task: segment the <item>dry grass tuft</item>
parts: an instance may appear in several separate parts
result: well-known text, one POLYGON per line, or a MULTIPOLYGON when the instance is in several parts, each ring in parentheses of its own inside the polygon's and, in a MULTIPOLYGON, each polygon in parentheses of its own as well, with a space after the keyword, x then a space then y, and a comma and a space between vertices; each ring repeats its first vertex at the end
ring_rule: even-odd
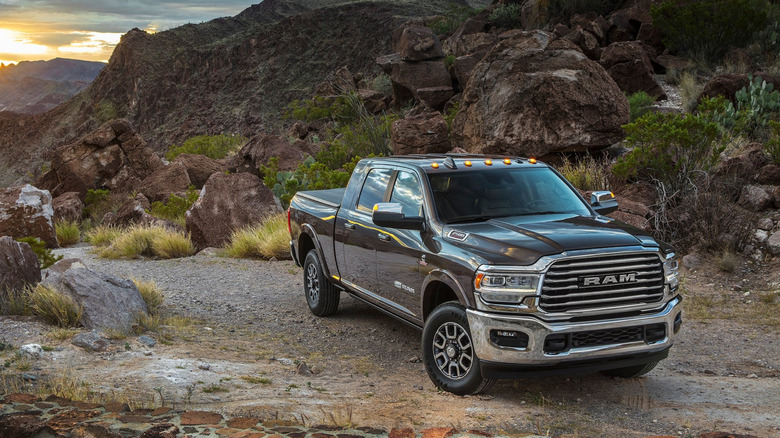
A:
POLYGON ((610 190, 608 162, 602 160, 598 160, 589 155, 573 161, 566 156, 562 157, 563 161, 557 170, 570 182, 577 188, 584 191, 610 190))
POLYGON ((164 301, 164 297, 162 292, 154 281, 146 281, 133 278, 132 280, 139 291, 147 306, 148 313, 153 315, 157 314, 164 301))
POLYGON ((142 256, 150 256, 168 259, 188 256, 194 254, 195 248, 188 236, 181 232, 174 231, 158 226, 134 226, 116 236, 108 247, 98 252, 99 257, 112 259, 127 258, 136 258, 142 256))
POLYGON ((229 257, 242 258, 258 258, 269 259, 273 257, 280 259, 286 259, 290 258, 289 249, 289 233, 287 227, 287 218, 285 214, 279 214, 268 218, 261 224, 244 228, 233 233, 229 242, 224 250, 224 254, 229 257))
POLYGON ((79 242, 81 235, 78 223, 71 221, 55 222, 55 231, 59 245, 65 247, 73 245, 79 242))
POLYGON ((38 316, 47 322, 62 328, 73 327, 79 327, 83 310, 72 298, 50 287, 39 284, 33 288, 28 289, 28 297, 30 308, 34 314, 38 316))
POLYGON ((85 240, 96 247, 107 247, 122 233, 122 229, 111 226, 101 225, 96 227, 95 227, 86 232, 85 240))

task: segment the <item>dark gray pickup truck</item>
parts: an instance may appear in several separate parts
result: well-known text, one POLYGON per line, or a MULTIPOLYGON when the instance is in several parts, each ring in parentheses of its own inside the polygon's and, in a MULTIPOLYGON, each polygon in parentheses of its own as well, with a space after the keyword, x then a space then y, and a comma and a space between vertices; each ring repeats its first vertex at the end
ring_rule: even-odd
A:
POLYGON ((292 256, 303 269, 305 298, 314 315, 327 316, 336 313, 342 291, 422 330, 422 356, 427 373, 439 388, 459 395, 487 391, 497 379, 598 371, 627 378, 647 373, 666 356, 682 323, 678 279, 678 262, 672 248, 637 229, 602 215, 618 208, 611 192, 595 192, 589 204, 555 169, 533 159, 451 154, 384 157, 360 160, 345 189, 297 192, 288 210, 292 256))

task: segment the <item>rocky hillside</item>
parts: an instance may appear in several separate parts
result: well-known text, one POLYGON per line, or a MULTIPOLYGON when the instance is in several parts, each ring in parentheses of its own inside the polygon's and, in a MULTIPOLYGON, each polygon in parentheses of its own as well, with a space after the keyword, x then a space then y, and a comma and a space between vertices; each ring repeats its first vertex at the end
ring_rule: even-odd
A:
POLYGON ((0 113, 0 186, 10 184, 48 160, 47 152, 92 130, 107 120, 117 117, 127 117, 154 150, 161 151, 171 145, 197 134, 231 133, 249 136, 279 120, 281 109, 291 100, 310 95, 313 87, 341 65, 370 77, 379 73, 374 58, 389 51, 392 30, 408 19, 442 12, 451 4, 466 5, 466 0, 401 1, 265 0, 234 17, 217 19, 206 23, 187 25, 152 35, 137 29, 128 32, 116 48, 109 62, 93 83, 80 94, 46 114, 29 116, 0 113))
POLYGON ((47 61, 23 61, 16 65, 0 66, 0 111, 8 111, 31 114, 41 113, 53 108, 71 97, 83 89, 93 81, 105 64, 100 62, 94 62, 60 58, 47 61))

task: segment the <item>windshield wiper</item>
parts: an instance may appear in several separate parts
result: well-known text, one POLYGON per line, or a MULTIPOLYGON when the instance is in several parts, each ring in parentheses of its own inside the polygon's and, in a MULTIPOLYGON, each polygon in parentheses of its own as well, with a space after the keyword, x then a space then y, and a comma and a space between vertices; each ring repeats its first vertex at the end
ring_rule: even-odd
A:
POLYGON ((520 216, 539 215, 562 214, 567 214, 567 212, 553 211, 543 211, 539 212, 530 212, 517 214, 516 216, 520 216))
POLYGON ((473 215, 469 216, 461 216, 457 217, 453 220, 448 221, 447 224, 451 224, 471 222, 483 222, 494 218, 497 216, 477 215, 473 215))

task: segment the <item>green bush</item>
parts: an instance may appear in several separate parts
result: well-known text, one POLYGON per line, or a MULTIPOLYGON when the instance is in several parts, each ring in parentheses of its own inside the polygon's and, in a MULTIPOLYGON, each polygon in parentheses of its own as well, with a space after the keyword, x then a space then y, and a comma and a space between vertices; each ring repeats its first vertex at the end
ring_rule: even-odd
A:
POLYGON ((451 4, 441 18, 437 18, 428 24, 435 34, 440 35, 445 35, 449 34, 459 27, 463 22, 479 13, 480 9, 475 9, 468 6, 459 6, 451 4))
POLYGON ((769 124, 771 132, 771 136, 770 140, 765 143, 765 150, 775 164, 780 165, 780 123, 774 121, 770 121, 769 124))
POLYGON ((630 121, 633 122, 648 113, 655 101, 655 99, 644 91, 631 94, 628 98, 630 109, 630 121))
POLYGON ((654 25, 663 33, 665 45, 675 53, 689 57, 715 63, 722 61, 724 55, 731 47, 744 47, 750 43, 753 35, 767 26, 769 15, 768 3, 764 0, 667 0, 658 5, 652 5, 650 11, 654 25))
POLYGON ((321 96, 316 96, 308 100, 295 100, 288 104, 282 114, 284 118, 310 122, 323 119, 330 119, 336 121, 348 122, 354 119, 356 115, 346 101, 346 95, 325 97, 321 96))
POLYGON ((740 135, 753 140, 765 141, 769 139, 770 133, 769 122, 780 115, 780 93, 773 90, 773 86, 760 78, 753 79, 751 75, 751 81, 749 86, 743 88, 736 93, 736 106, 730 101, 721 96, 702 100, 696 110, 701 114, 705 114, 725 129, 736 135, 740 135))
POLYGON ((187 191, 184 197, 182 197, 172 194, 166 202, 156 201, 151 204, 149 213, 153 216, 174 222, 184 227, 185 223, 185 214, 199 197, 200 192, 191 185, 187 191))
POLYGON ((509 29, 522 27, 522 22, 521 18, 522 8, 521 4, 504 4, 495 8, 489 17, 490 20, 495 26, 509 29))
POLYGON ((55 222, 55 231, 59 245, 65 247, 70 246, 79 242, 81 235, 78 222, 66 221, 55 222))
POLYGON ((118 112, 114 103, 106 99, 102 99, 97 105, 95 109, 95 117, 97 121, 101 124, 114 119, 118 118, 118 112))
POLYGON ((587 154, 586 156, 578 160, 572 161, 566 156, 562 156, 562 164, 556 168, 569 182, 577 188, 584 191, 606 190, 610 190, 609 178, 608 161, 599 161, 587 154))
POLYGON ((345 187, 359 157, 345 164, 339 169, 331 169, 322 162, 318 162, 312 157, 301 163, 295 171, 279 171, 278 158, 274 157, 269 162, 269 166, 260 166, 264 176, 264 182, 280 200, 286 209, 290 201, 297 191, 308 190, 318 190, 345 187))
POLYGON ((232 233, 230 241, 226 246, 224 252, 225 256, 239 258, 290 259, 288 226, 286 214, 280 214, 266 218, 261 224, 246 227, 232 233))
POLYGON ((46 247, 46 243, 35 237, 23 237, 15 240, 29 244, 39 261, 41 269, 46 269, 64 257, 62 256, 55 256, 52 251, 52 250, 46 247))
POLYGON ((595 12, 599 15, 605 16, 620 7, 626 1, 622 0, 550 0, 547 13, 552 22, 565 22, 576 14, 581 14, 589 12, 595 12))
POLYGON ((450 107, 445 111, 444 118, 445 122, 447 126, 448 132, 451 132, 453 123, 460 109, 460 103, 461 102, 457 101, 450 107))
POLYGON ((246 138, 242 136, 220 134, 218 135, 201 135, 189 138, 183 142, 181 146, 172 145, 166 154, 166 159, 171 161, 179 155, 184 153, 204 155, 213 159, 221 159, 236 152, 242 144, 246 142, 246 138))
POLYGON ((623 126, 627 134, 626 145, 634 150, 619 159, 612 171, 616 176, 625 180, 641 180, 661 183, 661 188, 670 194, 685 190, 691 186, 696 175, 709 172, 715 165, 723 148, 719 143, 720 131, 718 125, 704 115, 651 113, 633 123, 623 126))

